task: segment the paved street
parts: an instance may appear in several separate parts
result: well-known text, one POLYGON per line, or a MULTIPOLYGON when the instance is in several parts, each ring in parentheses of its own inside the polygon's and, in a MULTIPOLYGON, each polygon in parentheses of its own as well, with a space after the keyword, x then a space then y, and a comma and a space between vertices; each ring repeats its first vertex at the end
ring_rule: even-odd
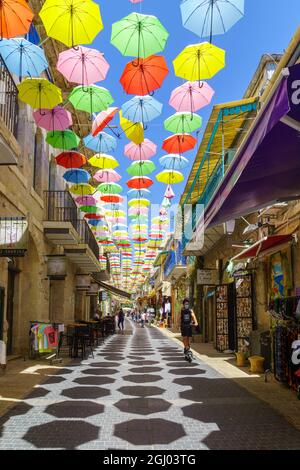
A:
POLYGON ((95 352, 95 358, 68 365, 32 391, 29 396, 0 419, 0 449, 177 449, 300 449, 300 433, 275 412, 232 381, 227 379, 203 362, 197 361, 190 365, 183 359, 182 351, 177 344, 154 328, 142 329, 127 322, 126 334, 113 336, 95 352))

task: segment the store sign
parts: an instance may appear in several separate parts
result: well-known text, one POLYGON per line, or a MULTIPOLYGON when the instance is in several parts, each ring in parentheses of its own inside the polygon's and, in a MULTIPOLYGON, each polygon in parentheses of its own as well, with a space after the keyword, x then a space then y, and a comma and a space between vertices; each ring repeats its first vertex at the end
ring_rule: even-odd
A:
POLYGON ((167 296, 167 297, 171 296, 171 283, 167 282, 163 282, 162 290, 162 294, 163 296, 167 296))
POLYGON ((212 270, 197 270, 197 284, 200 285, 215 285, 218 283, 217 280, 218 271, 216 270, 210 269, 212 270))
POLYGON ((58 256, 48 256, 47 259, 47 277, 51 280, 63 280, 66 278, 67 274, 67 261, 66 256, 62 255, 58 256))
POLYGON ((0 219, 0 257, 19 257, 24 256, 28 248, 28 223, 25 217, 4 217, 0 219))

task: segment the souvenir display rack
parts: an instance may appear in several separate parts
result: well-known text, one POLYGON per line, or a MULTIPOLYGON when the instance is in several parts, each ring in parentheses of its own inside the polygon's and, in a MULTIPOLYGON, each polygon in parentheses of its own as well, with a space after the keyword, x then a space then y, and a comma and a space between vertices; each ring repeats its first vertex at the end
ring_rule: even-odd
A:
POLYGON ((218 285, 216 288, 216 349, 219 351, 223 351, 234 348, 234 345, 232 340, 234 335, 232 318, 234 318, 233 285, 231 284, 226 284, 222 285, 218 285))
POLYGON ((245 341, 249 341, 250 336, 254 326, 253 309, 253 281, 252 274, 247 274, 243 275, 237 275, 235 278, 236 302, 236 337, 237 347, 238 351, 241 351, 245 345, 245 341))

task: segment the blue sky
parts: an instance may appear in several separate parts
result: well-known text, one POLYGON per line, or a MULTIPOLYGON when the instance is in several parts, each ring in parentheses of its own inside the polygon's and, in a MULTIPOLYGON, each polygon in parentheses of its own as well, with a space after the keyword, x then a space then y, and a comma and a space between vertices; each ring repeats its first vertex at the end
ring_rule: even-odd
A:
MULTIPOLYGON (((214 36, 212 43, 226 50, 227 56, 227 66, 208 82, 215 90, 215 94, 212 104, 199 112, 203 119, 203 126, 199 136, 200 141, 213 105, 214 104, 240 99, 243 95, 263 53, 281 53, 288 45, 299 24, 299 0, 245 0, 245 17, 224 35, 214 36)), ((157 182, 155 176, 161 169, 158 160, 165 153, 161 148, 162 141, 171 134, 164 130, 163 121, 175 111, 168 104, 171 91, 183 82, 174 75, 172 61, 186 45, 201 42, 207 39, 200 39, 182 26, 180 7, 181 0, 144 0, 141 5, 142 13, 155 15, 159 18, 170 34, 166 49, 163 53, 169 65, 170 73, 164 83, 163 88, 155 93, 154 97, 164 104, 162 116, 149 124, 149 128, 146 132, 146 136, 158 145, 158 154, 153 159, 158 169, 151 176, 155 182, 151 189, 153 203, 161 203, 166 186, 157 182)), ((115 105, 120 106, 133 96, 125 94, 120 83, 119 79, 126 64, 131 58, 122 56, 120 52, 110 44, 111 24, 134 11, 140 11, 140 4, 134 5, 128 0, 98 0, 101 10, 104 25, 104 29, 98 36, 93 45, 104 53, 111 66, 107 79, 100 84, 110 90, 115 100, 115 105)), ((131 162, 123 154, 124 145, 129 142, 123 135, 115 155, 120 163, 119 172, 123 175, 122 182, 125 195, 127 189, 126 182, 129 176, 125 170, 131 162)), ((173 202, 178 202, 186 182, 175 186, 176 198, 173 202)), ((184 173, 186 179, 189 173, 195 156, 195 152, 190 152, 186 154, 191 163, 184 173)))

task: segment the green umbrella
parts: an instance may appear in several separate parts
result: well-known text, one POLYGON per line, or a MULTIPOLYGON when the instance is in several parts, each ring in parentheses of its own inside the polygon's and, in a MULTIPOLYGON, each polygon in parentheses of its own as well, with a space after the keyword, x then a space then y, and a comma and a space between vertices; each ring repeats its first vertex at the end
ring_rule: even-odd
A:
POLYGON ((123 189, 122 188, 119 184, 115 183, 103 183, 98 186, 97 190, 102 193, 107 194, 119 194, 121 193, 123 189))
POLYGON ((51 131, 47 133, 46 138, 46 142, 54 148, 62 149, 65 150, 69 150, 77 148, 80 142, 80 138, 72 131, 70 130, 67 130, 63 131, 51 131))
POLYGON ((168 118, 164 123, 165 129, 175 134, 178 134, 191 133, 202 127, 202 118, 198 114, 187 112, 178 112, 168 118))
POLYGON ((169 34, 156 16, 133 13, 118 21, 112 25, 111 43, 125 56, 129 56, 146 58, 164 50, 169 34))
POLYGON ((139 161, 134 162, 130 165, 126 171, 132 176, 144 176, 152 173, 156 168, 155 164, 151 161, 147 160, 139 161))
POLYGON ((86 87, 82 86, 78 86, 74 88, 70 94, 68 98, 76 110, 84 111, 90 113, 90 114, 107 110, 114 101, 110 93, 106 88, 100 87, 96 85, 91 85, 86 87))
POLYGON ((95 214, 99 213, 99 208, 96 206, 81 206, 80 209, 80 211, 87 213, 90 213, 95 214))

